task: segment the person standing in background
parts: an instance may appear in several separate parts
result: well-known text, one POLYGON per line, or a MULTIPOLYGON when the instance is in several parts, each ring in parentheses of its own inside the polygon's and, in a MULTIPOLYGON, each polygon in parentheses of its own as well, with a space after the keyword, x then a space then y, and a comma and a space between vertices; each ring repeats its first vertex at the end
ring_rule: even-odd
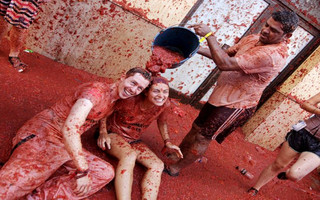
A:
POLYGON ((27 65, 20 60, 19 55, 22 48, 25 43, 28 32, 28 29, 36 17, 38 13, 40 4, 50 0, 0 0, 0 42, 10 29, 10 38, 9 42, 10 46, 9 59, 10 64, 19 72, 26 71, 27 65))
POLYGON ((286 140, 282 145, 279 153, 277 157, 274 162, 265 168, 261 173, 257 181, 254 186, 247 191, 253 196, 257 194, 261 187, 262 187, 273 179, 277 175, 278 179, 284 180, 299 181, 308 174, 319 166, 320 166, 320 110, 319 106, 320 100, 320 92, 306 101, 300 104, 301 108, 313 114, 310 118, 304 121, 302 120, 293 126, 291 131, 287 133, 286 140), (285 172, 279 172, 282 170, 292 162, 299 154, 299 157, 293 165, 285 172))

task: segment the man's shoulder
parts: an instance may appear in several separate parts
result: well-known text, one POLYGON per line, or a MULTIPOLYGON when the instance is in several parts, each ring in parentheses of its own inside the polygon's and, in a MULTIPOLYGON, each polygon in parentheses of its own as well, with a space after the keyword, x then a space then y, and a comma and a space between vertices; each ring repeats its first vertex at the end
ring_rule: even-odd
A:
POLYGON ((258 42, 259 38, 259 34, 252 34, 248 35, 242 38, 241 40, 242 42, 245 41, 254 41, 258 42))

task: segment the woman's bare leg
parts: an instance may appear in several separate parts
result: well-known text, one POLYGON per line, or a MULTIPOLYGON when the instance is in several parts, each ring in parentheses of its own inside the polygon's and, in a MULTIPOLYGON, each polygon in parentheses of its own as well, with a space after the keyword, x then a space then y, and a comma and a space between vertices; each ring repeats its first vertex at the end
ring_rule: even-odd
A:
POLYGON ((156 200, 157 198, 160 185, 162 172, 164 168, 164 164, 145 144, 141 143, 136 143, 138 144, 133 144, 132 146, 136 151, 138 155, 137 157, 137 161, 143 165, 148 168, 143 178, 142 183, 142 199, 152 200, 156 200))
POLYGON ((27 29, 23 29, 12 26, 10 33, 10 51, 9 56, 14 57, 18 57, 21 50, 25 43, 26 38, 28 31, 27 29))
POLYGON ((118 165, 116 169, 115 181, 115 185, 116 195, 118 200, 129 200, 131 199, 131 195, 133 178, 133 171, 135 164, 137 154, 136 153, 129 143, 125 141, 122 137, 116 134, 110 134, 111 142, 111 149, 107 149, 106 152, 114 156, 119 159, 118 165))
POLYGON ((0 16, 0 45, 1 43, 1 42, 6 35, 9 29, 9 25, 10 25, 9 23, 5 21, 3 16, 0 16))
POLYGON ((313 153, 309 152, 303 152, 295 163, 291 168, 287 170, 286 174, 287 178, 293 181, 298 181, 308 174, 320 165, 320 157, 317 155, 313 153))
POLYGON ((256 183, 253 187, 258 190, 263 186, 273 179, 279 172, 281 170, 287 166, 297 155, 298 153, 292 149, 289 145, 287 141, 283 143, 283 144, 279 154, 274 162, 263 170, 259 177, 257 182, 256 183))

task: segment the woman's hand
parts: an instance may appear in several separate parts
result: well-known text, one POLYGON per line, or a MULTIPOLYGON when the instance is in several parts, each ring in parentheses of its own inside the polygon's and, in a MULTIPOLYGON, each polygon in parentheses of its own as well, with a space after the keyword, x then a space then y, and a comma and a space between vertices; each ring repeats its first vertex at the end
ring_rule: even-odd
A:
POLYGON ((101 130, 100 128, 100 133, 99 137, 97 141, 97 145, 103 150, 106 150, 106 145, 107 143, 107 148, 110 149, 111 149, 111 139, 108 134, 106 130, 101 130))
POLYGON ((79 178, 76 177, 76 184, 74 190, 75 193, 79 196, 83 196, 87 194, 91 189, 91 182, 92 182, 90 177, 88 175, 88 174, 84 176, 79 178))
POLYGON ((166 142, 165 146, 168 148, 173 149, 179 158, 182 159, 183 157, 183 155, 179 147, 175 145, 170 142, 166 142))

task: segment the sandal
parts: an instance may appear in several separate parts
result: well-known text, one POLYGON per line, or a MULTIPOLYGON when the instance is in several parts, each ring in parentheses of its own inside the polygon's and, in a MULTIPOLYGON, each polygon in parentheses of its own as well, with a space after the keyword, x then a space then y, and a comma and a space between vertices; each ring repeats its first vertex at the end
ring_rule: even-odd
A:
POLYGON ((251 187, 247 192, 252 196, 256 196, 259 191, 255 188, 253 187, 251 187))
POLYGON ((26 70, 27 66, 26 64, 21 61, 19 57, 13 57, 9 56, 9 61, 12 66, 20 73, 26 70))
POLYGON ((175 173, 172 173, 166 165, 163 171, 164 172, 173 177, 175 177, 179 176, 179 172, 175 173))

